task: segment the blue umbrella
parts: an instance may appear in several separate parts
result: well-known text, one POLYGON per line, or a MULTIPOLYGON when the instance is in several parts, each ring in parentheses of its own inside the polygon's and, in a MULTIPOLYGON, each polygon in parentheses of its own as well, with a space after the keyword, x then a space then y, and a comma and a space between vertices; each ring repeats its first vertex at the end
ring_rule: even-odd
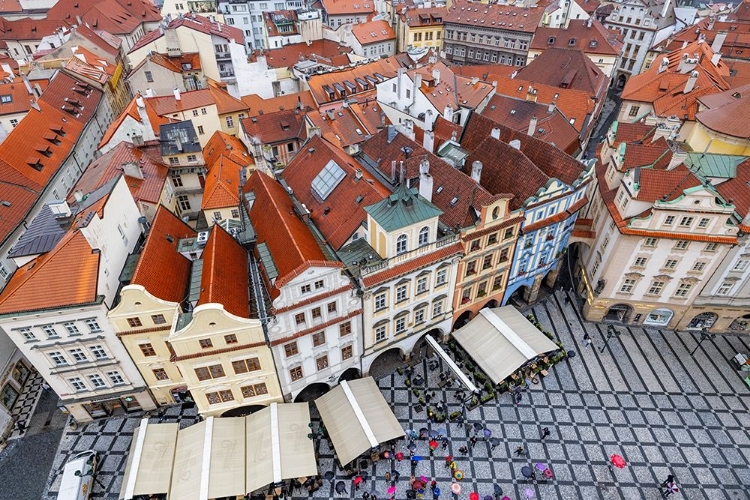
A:
POLYGON ((416 455, 411 457, 411 460, 415 462, 418 462, 422 460, 422 457, 420 456, 416 456, 416 455))
POLYGON ((492 435, 492 431, 486 428, 483 431, 485 438, 490 438, 492 435))

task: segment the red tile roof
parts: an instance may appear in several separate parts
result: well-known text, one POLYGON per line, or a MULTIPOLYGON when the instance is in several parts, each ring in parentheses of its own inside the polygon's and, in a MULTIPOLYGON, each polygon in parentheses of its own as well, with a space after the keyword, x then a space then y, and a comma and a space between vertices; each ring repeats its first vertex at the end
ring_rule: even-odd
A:
POLYGON ((201 206, 201 210, 212 210, 239 206, 240 172, 243 166, 226 156, 222 155, 210 166, 206 175, 204 191, 201 206))
POLYGON ((203 269, 201 279, 201 288, 198 305, 213 303, 223 305, 224 309, 231 314, 244 318, 250 318, 248 271, 248 256, 245 249, 219 225, 214 225, 202 255, 203 263, 203 269))
POLYGON ((513 140, 520 140, 520 151, 527 157, 542 171, 549 177, 558 179, 568 185, 572 185, 581 175, 584 170, 584 165, 555 146, 520 132, 518 132, 478 114, 473 114, 468 121, 461 139, 461 145, 469 151, 473 151, 485 138, 489 136, 493 128, 500 128, 500 139, 504 142, 509 143, 513 140))
POLYGON ((220 156, 225 156, 242 166, 254 165, 254 161, 247 151, 243 143, 236 137, 219 130, 213 134, 203 149, 203 155, 205 163, 210 167, 218 160, 220 156))
POLYGON ((158 204, 168 175, 168 168, 162 161, 158 145, 138 147, 134 147, 132 143, 122 142, 91 163, 68 195, 67 199, 70 204, 75 200, 75 192, 79 191, 84 194, 90 193, 121 174, 125 175, 126 182, 136 203, 142 202, 158 204), (143 175, 143 179, 126 175, 123 166, 128 163, 132 163, 138 166, 143 175))
POLYGON ((124 35, 131 34, 144 23, 153 23, 161 21, 161 15, 159 10, 150 0, 59 0, 47 13, 47 19, 53 19, 63 21, 69 25, 79 24, 76 18, 80 17, 82 21, 95 29, 104 30, 115 35, 124 35))
POLYGON ((30 100, 36 100, 34 94, 29 92, 22 81, 17 80, 13 83, 6 83, 0 84, 0 95, 4 96, 10 96, 10 102, 0 102, 0 116, 21 113, 31 110, 30 100))
POLYGON ((455 255, 463 254, 463 243, 459 242, 439 248, 432 252, 424 254, 418 257, 382 271, 368 275, 362 278, 363 285, 368 288, 378 285, 414 271, 449 258, 455 255))
POLYGON ((455 111, 461 107, 474 109, 488 97, 493 91, 492 84, 481 80, 475 81, 471 78, 455 75, 451 69, 442 62, 437 63, 406 72, 413 81, 416 73, 420 73, 422 80, 421 91, 427 100, 441 113, 449 103, 455 111), (439 82, 434 81, 433 71, 439 72, 439 82))
POLYGON ((750 192, 750 158, 737 165, 736 174, 734 178, 727 180, 715 186, 716 189, 726 201, 730 200, 735 206, 735 210, 739 218, 743 223, 739 225, 741 231, 746 233, 750 232, 750 192))
POLYGON ((636 199, 639 201, 652 203, 659 200, 667 201, 674 200, 683 194, 684 190, 701 185, 701 182, 688 168, 681 164, 671 170, 643 168, 639 169, 640 177, 639 184, 640 188, 637 192, 636 199))
POLYGON ((177 247, 180 239, 185 238, 195 237, 197 233, 164 206, 159 206, 153 221, 139 260, 131 280, 132 284, 142 285, 149 293, 162 300, 179 303, 186 299, 191 269, 191 261, 177 251, 177 247))
POLYGON ((743 139, 750 139, 750 129, 747 125, 747 118, 750 114, 750 84, 739 88, 733 89, 701 99, 703 103, 709 104, 711 108, 697 113, 696 120, 706 127, 716 132, 732 137, 743 139))
POLYGON ((2 40, 9 41, 41 40, 46 36, 51 35, 59 28, 63 27, 63 23, 57 19, 48 17, 47 19, 41 19, 23 18, 15 20, 9 20, 0 18, 0 32, 2 32, 2 40))
POLYGON ((241 127, 247 136, 259 138, 263 144, 272 144, 285 143, 297 139, 301 141, 305 139, 304 114, 294 109, 265 114, 249 118, 245 118, 241 120, 241 127))
POLYGON ((9 0, 3 1, 0 5, 0 15, 10 14, 23 12, 23 8, 19 1, 20 0, 9 0))
POLYGON ((445 23, 451 23, 463 25, 478 26, 491 30, 533 33, 540 24, 545 10, 545 6, 526 7, 519 5, 496 4, 492 5, 474 3, 467 0, 455 0, 444 20, 445 23))
POLYGON ((268 11, 263 13, 263 19, 268 37, 285 36, 289 36, 298 34, 296 22, 298 18, 295 10, 277 10, 275 11, 268 11), (287 31, 279 32, 277 26, 280 24, 285 24, 287 31))
POLYGON ((721 60, 717 66, 710 62, 714 51, 704 42, 695 42, 685 47, 657 58, 648 70, 629 79, 622 93, 622 100, 648 103, 652 105, 657 116, 663 117, 676 116, 680 119, 695 120, 695 115, 698 110, 698 99, 702 96, 727 90, 731 87, 723 77, 730 75, 728 69, 721 60), (684 90, 692 72, 679 69, 685 54, 689 57, 698 56, 699 61, 694 69, 698 74, 698 78, 692 91, 685 94, 684 90), (663 58, 670 60, 667 69, 659 72, 663 58))
POLYGON ((332 144, 343 148, 363 142, 368 136, 377 131, 376 127, 369 131, 367 124, 360 121, 358 117, 350 107, 346 107, 336 111, 330 110, 324 113, 312 112, 306 115, 307 119, 311 122, 313 126, 319 128, 321 133, 322 137, 332 144))
POLYGON ((390 194, 389 190, 365 170, 360 168, 353 159, 320 137, 312 137, 283 171, 283 178, 293 190, 297 199, 306 205, 312 220, 330 245, 335 249, 340 249, 367 218, 364 207, 380 201, 390 194), (334 161, 347 175, 333 190, 326 200, 321 200, 312 192, 311 183, 329 161, 334 161), (358 169, 362 174, 362 179, 356 179, 358 169))
POLYGON ((8 283, 0 295, 0 314, 33 310, 49 309, 95 302, 97 295, 97 284, 100 252, 93 252, 85 236, 79 230, 72 230, 65 234, 52 250, 38 257, 16 270, 8 283))
POLYGON ((649 137, 652 136, 656 128, 656 125, 647 125, 644 123, 639 121, 639 122, 630 123, 624 122, 617 122, 617 127, 614 139, 614 146, 617 147, 620 143, 642 142, 646 142, 649 137))
POLYGON ((50 85, 43 92, 42 100, 63 111, 67 120, 72 120, 82 123, 87 123, 94 115, 104 93, 91 85, 62 71, 57 73, 50 85))
POLYGON ((199 52, 191 53, 184 53, 179 56, 170 56, 166 54, 154 52, 147 55, 147 56, 139 66, 147 61, 150 61, 175 73, 182 73, 185 71, 189 71, 198 70, 202 68, 199 52), (183 69, 183 64, 190 64, 190 69, 188 70, 183 69))
MULTIPOLYGON (((260 52, 256 52, 253 56, 256 60, 258 55, 265 55, 267 66, 274 68, 287 68, 292 66, 303 60, 314 60, 332 66, 341 66, 343 61, 339 61, 342 55, 350 53, 352 49, 330 40, 324 39, 322 40, 315 40, 309 43, 311 44, 303 43, 290 44, 283 47, 260 52)), ((348 58, 344 56, 346 60, 343 64, 349 64, 348 58)))
POLYGON ((519 132, 527 133, 532 119, 536 118, 537 122, 532 134, 536 138, 555 145, 570 155, 575 155, 580 148, 579 133, 575 128, 556 106, 551 106, 523 99, 519 99, 496 94, 491 99, 487 107, 483 110, 482 114, 495 121, 503 124, 519 132))
POLYGON ((278 111, 282 111, 290 109, 300 108, 305 111, 310 111, 316 108, 316 104, 309 90, 297 93, 287 94, 273 98, 265 99, 256 94, 242 96, 241 100, 247 106, 250 116, 256 116, 260 114, 272 113, 278 111))
POLYGON ((373 0, 321 0, 324 9, 328 15, 363 14, 375 12, 375 5, 373 0))
POLYGON ((225 114, 243 112, 248 113, 248 106, 242 101, 232 96, 223 90, 218 88, 214 85, 209 84, 209 90, 217 107, 217 111, 221 115, 225 114))
MULTIPOLYGON (((348 81, 357 85, 356 80, 359 79, 366 82, 370 91, 375 85, 366 77, 374 78, 378 82, 394 77, 401 65, 395 57, 389 57, 342 70, 311 76, 308 81, 309 88, 316 102, 320 106, 326 103, 342 100, 341 96, 334 88, 335 83, 345 87, 344 81, 348 81), (330 87, 335 94, 332 98, 324 87, 330 87), (378 74, 384 78, 376 78, 378 74)), ((347 88, 345 98, 350 98, 352 94, 347 88)), ((354 96, 363 91, 362 87, 358 87, 357 91, 354 96)))
MULTIPOLYGON (((176 29, 182 27, 225 39, 240 44, 244 44, 244 35, 242 31, 236 27, 213 21, 206 17, 191 13, 185 13, 181 17, 177 17, 171 20, 167 26, 170 29, 176 29)), ((130 53, 144 47, 165 34, 160 30, 155 30, 148 33, 138 40, 138 41, 129 52, 130 53)), ((161 15, 158 19, 161 20, 161 15)))
POLYGON ((395 40, 396 34, 386 20, 371 21, 370 22, 354 24, 352 28, 352 34, 363 47, 374 43, 379 43, 390 40, 395 40))
MULTIPOLYGON (((285 189, 275 180, 256 170, 250 177, 245 187, 245 192, 254 192, 255 199, 250 210, 250 218, 256 231, 258 244, 266 243, 279 275, 274 284, 269 288, 271 296, 275 299, 280 293, 281 286, 304 265, 314 265, 328 261, 311 231, 295 213, 292 201, 285 189)), ((266 270, 264 269, 266 280, 270 283, 266 270)))
POLYGON ((402 134, 389 127, 378 133, 361 145, 361 152, 375 163, 377 170, 383 178, 395 185, 392 175, 392 160, 396 160, 403 163, 405 178, 411 180, 413 186, 420 178, 420 164, 424 158, 429 161, 429 171, 433 181, 433 189, 431 202, 441 210, 440 221, 450 228, 473 226, 476 221, 476 213, 497 199, 494 195, 500 193, 491 193, 477 183, 468 175, 460 175, 455 168, 402 134), (407 160, 401 151, 406 147, 412 148, 412 152, 407 160))
POLYGON ((530 47, 533 50, 545 50, 549 48, 568 48, 579 49, 588 54, 595 54, 611 56, 618 56, 621 52, 623 47, 622 36, 618 31, 609 30, 596 20, 589 21, 581 19, 571 19, 567 28, 561 28, 539 27, 534 34, 530 47))
POLYGON ((608 85, 608 78, 582 50, 563 48, 548 48, 526 66, 521 68, 518 72, 518 78, 559 88, 566 88, 584 91, 594 98, 603 99, 608 85))
POLYGON ((115 58, 119 56, 119 48, 122 42, 119 38, 112 35, 101 29, 95 31, 85 24, 81 24, 70 28, 71 32, 80 36, 91 42, 98 48, 115 58))
POLYGON ((443 20, 448 12, 446 6, 440 6, 427 8, 423 7, 419 8, 409 6, 405 7, 399 7, 398 12, 401 22, 406 24, 412 28, 418 28, 432 26, 443 26, 443 20))
POLYGON ((187 92, 181 92, 179 101, 172 95, 158 96, 143 98, 148 108, 149 107, 159 116, 165 116, 180 112, 213 105, 216 104, 215 96, 211 89, 206 88, 187 92))
POLYGON ((641 143, 635 142, 626 144, 624 157, 621 163, 620 170, 623 171, 638 167, 647 166, 657 168, 666 168, 672 159, 673 152, 664 138, 661 136, 658 140, 648 143, 641 143))

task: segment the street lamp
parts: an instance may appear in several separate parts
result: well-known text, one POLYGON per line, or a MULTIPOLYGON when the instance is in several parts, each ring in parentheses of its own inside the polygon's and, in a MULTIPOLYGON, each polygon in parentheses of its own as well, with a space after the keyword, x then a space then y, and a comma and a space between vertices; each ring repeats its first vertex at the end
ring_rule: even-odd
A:
POLYGON ((705 327, 701 329, 701 336, 696 346, 690 354, 692 356, 698 349, 703 341, 710 339, 714 339, 716 336, 716 334, 709 334, 706 327, 705 329, 705 327))
POLYGON ((621 332, 615 329, 616 328, 612 325, 608 325, 607 330, 607 335, 605 339, 605 342, 603 346, 600 351, 602 353, 604 352, 605 348, 607 348, 609 340, 614 336, 620 336, 621 332))

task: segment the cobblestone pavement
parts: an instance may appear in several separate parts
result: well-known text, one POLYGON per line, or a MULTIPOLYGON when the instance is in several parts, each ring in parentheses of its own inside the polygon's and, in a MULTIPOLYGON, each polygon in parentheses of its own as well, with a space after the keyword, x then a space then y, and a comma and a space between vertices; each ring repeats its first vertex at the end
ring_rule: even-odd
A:
MULTIPOLYGON (((750 338, 724 335, 702 343, 693 357, 688 354, 698 345, 694 334, 619 326, 622 336, 611 339, 603 353, 606 325, 585 323, 560 291, 531 309, 539 321, 578 354, 552 368, 539 384, 533 384, 516 407, 507 393, 469 412, 466 421, 489 431, 499 444, 494 449, 483 434, 472 449, 468 438, 474 425, 428 423, 425 411, 418 411, 418 397, 404 383, 404 376, 394 372, 377 381, 405 429, 442 431, 450 438, 447 450, 439 448, 432 457, 426 440, 416 440, 414 454, 423 458, 416 464, 415 475, 436 479, 442 498, 449 499, 450 475, 443 456, 452 454, 465 475, 459 499, 466 499, 474 490, 484 499, 499 485, 512 500, 661 499, 658 485, 673 473, 681 489, 675 499, 750 500, 750 391, 728 362, 736 352, 750 352, 750 338), (520 467, 544 463, 554 472, 553 480, 524 480, 520 467), (609 456, 621 454, 628 463, 624 469, 609 468, 609 456), (592 347, 583 347, 583 334, 588 331, 594 342, 592 347), (528 451, 528 457, 516 457, 513 451, 520 445, 528 451), (548 427, 552 434, 542 442, 540 428, 548 427), (458 449, 463 446, 471 448, 465 457, 458 449)), ((136 418, 122 418, 89 425, 65 436, 50 477, 53 493, 67 455, 92 447, 103 452, 105 459, 97 480, 94 498, 117 498, 136 418)), ((401 462, 381 460, 366 466, 371 477, 357 490, 335 462, 335 455, 325 440, 316 440, 320 475, 333 471, 334 479, 312 494, 313 498, 362 498, 363 491, 376 492, 379 499, 388 498, 385 473, 395 469, 401 474, 395 498, 406 499, 407 482, 412 470, 408 458, 401 462), (337 495, 334 488, 337 481, 345 481, 347 493, 337 495)), ((414 368, 426 381, 419 390, 435 391, 436 399, 447 403, 448 413, 461 409, 453 389, 443 390, 437 387, 439 368, 433 371, 423 361, 414 368)), ((196 421, 194 415, 181 416, 183 426, 196 421)), ((397 449, 408 455, 405 441, 397 449)), ((309 498, 299 490, 293 498, 309 498)))
POLYGON ((11 415, 16 424, 8 437, 8 440, 17 439, 25 435, 42 393, 42 387, 43 379, 38 372, 32 371, 23 389, 18 402, 12 410, 11 415))

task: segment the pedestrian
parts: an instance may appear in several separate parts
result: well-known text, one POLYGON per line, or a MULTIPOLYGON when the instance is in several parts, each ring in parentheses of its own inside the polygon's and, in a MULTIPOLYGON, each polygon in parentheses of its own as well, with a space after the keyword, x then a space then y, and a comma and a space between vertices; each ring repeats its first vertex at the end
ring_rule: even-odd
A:
POLYGON ((469 454, 468 453, 468 448, 465 446, 463 446, 459 448, 459 452, 463 455, 469 454))
POLYGON ((455 471, 457 467, 457 465, 455 461, 451 461, 449 468, 452 470, 450 471, 455 471))
POLYGON ((520 404, 522 400, 523 395, 519 392, 516 392, 514 396, 514 401, 516 406, 520 404))
POLYGON ((666 487, 669 483, 673 483, 674 481, 674 476, 671 474, 669 474, 666 479, 661 485, 661 487, 666 487))
POLYGON ((564 301, 566 305, 570 305, 571 303, 570 297, 569 297, 566 292, 564 299, 564 301))
POLYGON ((386 472, 385 474, 385 478, 386 482, 390 482, 391 480, 391 474, 390 472, 386 472))
POLYGON ((398 481, 399 480, 400 474, 399 472, 394 470, 393 472, 392 470, 392 478, 394 483, 398 481))
POLYGON ((583 340, 584 338, 584 343, 585 347, 590 347, 592 344, 592 340, 588 332, 587 331, 584 335, 583 340))
POLYGON ((542 430, 541 437, 542 442, 546 437, 550 436, 551 433, 548 427, 544 427, 542 430))
POLYGON ((447 449, 449 442, 448 438, 447 437, 443 437, 441 442, 442 446, 442 449, 447 449))
POLYGON ((445 464, 446 468, 450 466, 451 462, 453 461, 453 457, 451 455, 447 455, 445 458, 445 464))
POLYGON ((515 451, 515 455, 520 457, 521 456, 525 454, 525 449, 522 447, 524 446, 519 446, 515 451))
POLYGON ((470 445, 472 449, 476 444, 478 439, 476 435, 475 435, 470 438, 470 445))
POLYGON ((368 500, 370 499, 370 495, 369 493, 365 491, 362 495, 363 500, 368 500))
POLYGON ((432 395, 430 393, 426 393, 425 395, 425 399, 426 403, 430 403, 432 399, 432 395))
POLYGON ((20 434, 24 432, 26 427, 24 423, 20 420, 17 420, 16 422, 16 426, 20 434))
POLYGON ((433 491, 436 487, 437 485, 437 483, 435 479, 432 479, 430 486, 433 491))

